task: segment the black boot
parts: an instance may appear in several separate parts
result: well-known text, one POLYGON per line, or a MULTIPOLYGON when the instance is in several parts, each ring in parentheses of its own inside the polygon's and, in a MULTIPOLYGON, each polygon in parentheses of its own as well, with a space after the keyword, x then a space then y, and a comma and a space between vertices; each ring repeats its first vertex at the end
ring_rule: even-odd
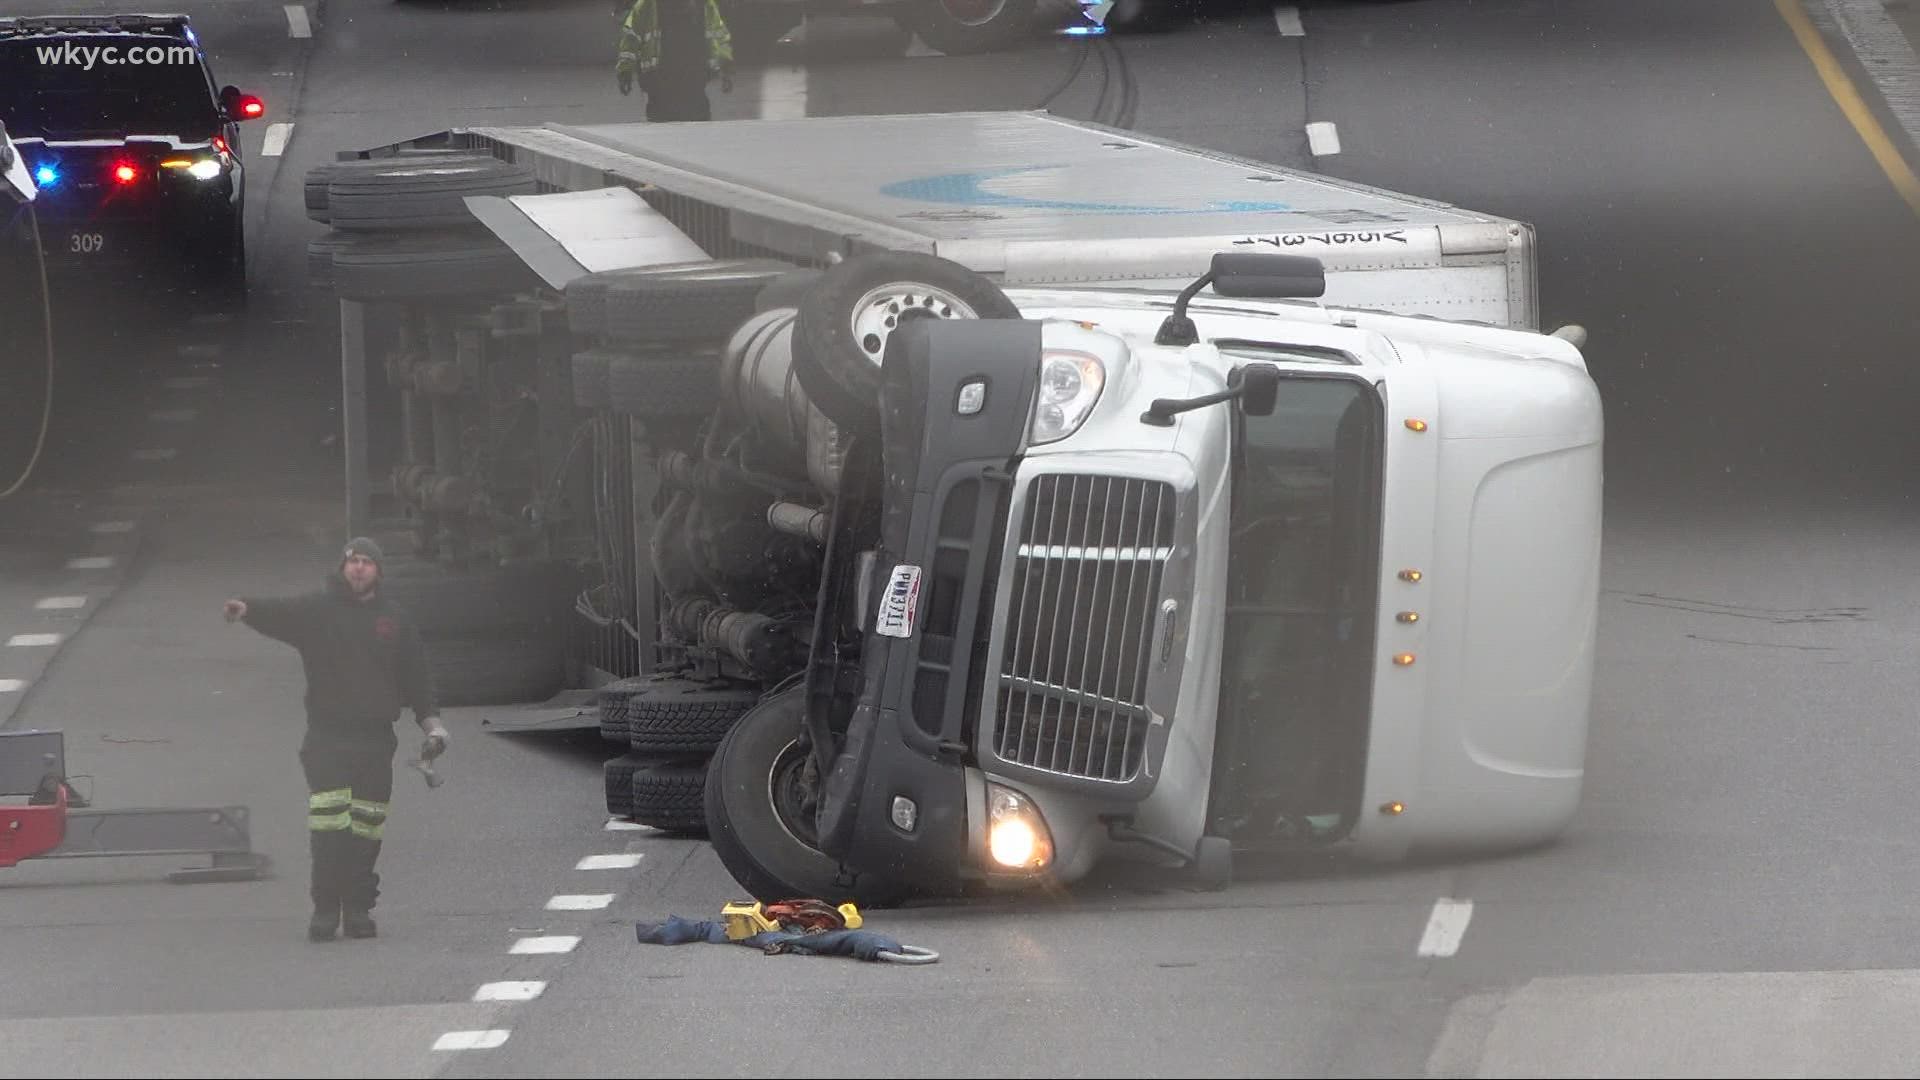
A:
POLYGON ((308 935, 310 941, 319 942, 332 941, 342 920, 342 912, 337 902, 330 904, 316 903, 315 909, 310 921, 308 935))
POLYGON ((342 925, 346 937, 356 939, 367 939, 377 937, 377 926, 368 911, 348 910, 343 913, 342 925))
POLYGON ((347 852, 344 832, 317 831, 310 834, 312 862, 310 891, 313 907, 308 933, 309 941, 321 942, 334 940, 342 918, 342 890, 347 852))
POLYGON ((378 899, 380 878, 375 868, 382 844, 381 840, 353 837, 347 851, 343 890, 343 929, 347 937, 360 939, 373 938, 378 934, 371 913, 378 899))

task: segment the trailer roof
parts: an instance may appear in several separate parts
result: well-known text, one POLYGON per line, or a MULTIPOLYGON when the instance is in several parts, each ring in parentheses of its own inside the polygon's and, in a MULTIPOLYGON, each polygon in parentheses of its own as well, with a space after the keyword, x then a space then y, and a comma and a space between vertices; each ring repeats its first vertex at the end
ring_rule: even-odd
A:
POLYGON ((609 153, 593 154, 596 165, 723 204, 750 204, 772 199, 942 242, 969 241, 1144 239, 1340 229, 1501 223, 1505 220, 1426 200, 1037 112, 888 115, 672 124, 545 125, 543 129, 483 128, 469 130, 501 141, 550 149, 575 139, 609 153))

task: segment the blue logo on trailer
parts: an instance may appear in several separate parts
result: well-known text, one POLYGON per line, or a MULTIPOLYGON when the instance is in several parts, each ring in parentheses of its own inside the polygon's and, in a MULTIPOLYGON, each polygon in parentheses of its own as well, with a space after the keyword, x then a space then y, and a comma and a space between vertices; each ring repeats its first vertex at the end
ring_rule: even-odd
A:
POLYGON ((1065 213, 1137 215, 1182 215, 1228 213, 1286 213, 1295 210, 1289 203, 1260 201, 1216 200, 1204 208, 1183 208, 1112 203, 1045 199, 1003 194, 989 189, 987 184, 1006 177, 1058 168, 1063 166, 1029 166, 945 174, 891 183, 879 189, 883 195, 907 200, 954 205, 1014 209, 1038 209, 1065 213))

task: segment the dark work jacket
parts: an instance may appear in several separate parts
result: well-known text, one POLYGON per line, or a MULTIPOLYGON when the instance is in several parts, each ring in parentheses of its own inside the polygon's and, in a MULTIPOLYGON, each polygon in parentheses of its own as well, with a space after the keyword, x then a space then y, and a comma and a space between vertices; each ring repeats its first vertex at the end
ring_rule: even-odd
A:
POLYGON ((307 681, 305 697, 309 740, 355 743, 389 743, 397 740, 393 727, 403 708, 410 708, 417 719, 437 713, 437 702, 418 629, 378 592, 366 602, 355 598, 345 580, 334 574, 323 590, 300 597, 260 599, 242 597, 248 608, 243 621, 263 635, 292 645, 301 654, 307 681))

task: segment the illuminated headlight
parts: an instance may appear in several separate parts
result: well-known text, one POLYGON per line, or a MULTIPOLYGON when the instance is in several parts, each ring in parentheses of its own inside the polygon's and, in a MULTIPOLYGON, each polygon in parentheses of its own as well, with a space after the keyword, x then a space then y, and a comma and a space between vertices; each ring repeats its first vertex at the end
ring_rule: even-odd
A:
POLYGON ((989 784, 988 850, 993 862, 1006 869, 1032 871, 1046 866, 1052 858, 1051 836, 1038 809, 1031 800, 1017 791, 995 784, 989 784))
POLYGON ((1101 360, 1089 354, 1067 351, 1047 351, 1043 357, 1030 433, 1032 444, 1043 444, 1058 441, 1072 435, 1084 422, 1098 401, 1104 387, 1106 372, 1101 360))
POLYGON ((162 167, 170 170, 184 172, 196 179, 205 181, 215 179, 221 176, 224 170, 220 161, 216 158, 189 159, 185 158, 171 158, 161 162, 162 167))

